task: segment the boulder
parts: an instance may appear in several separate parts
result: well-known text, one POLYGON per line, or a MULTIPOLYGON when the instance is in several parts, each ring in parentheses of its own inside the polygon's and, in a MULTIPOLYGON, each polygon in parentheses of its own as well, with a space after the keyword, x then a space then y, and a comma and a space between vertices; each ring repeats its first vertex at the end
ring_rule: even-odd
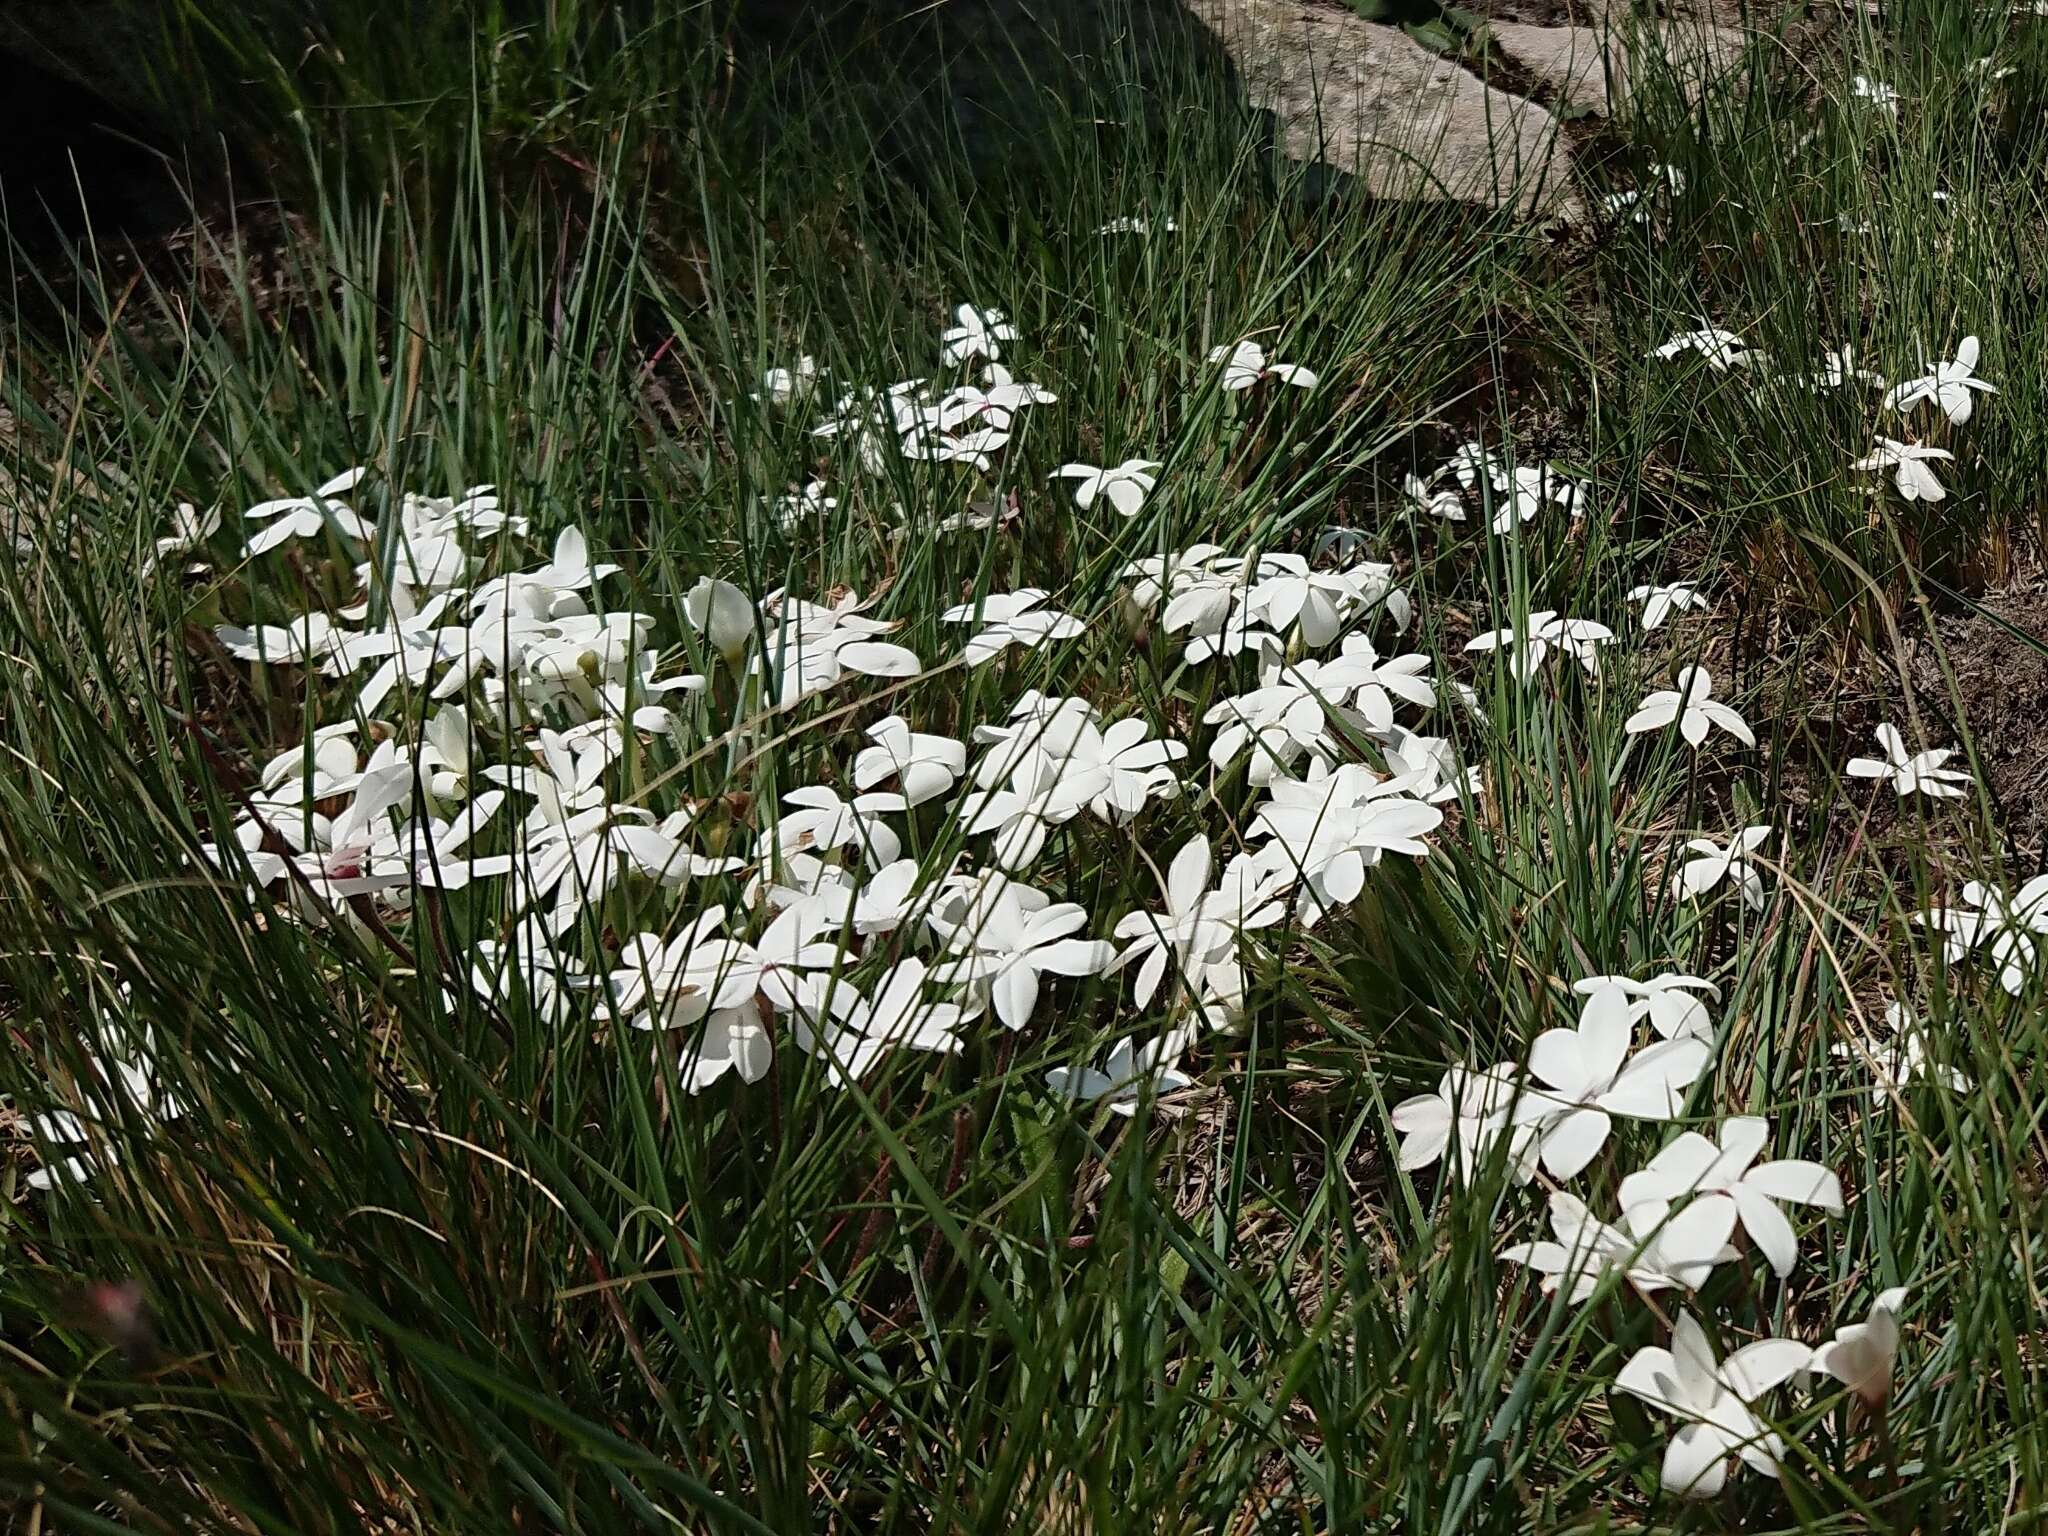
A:
POLYGON ((1369 22, 1352 12, 1307 0, 1186 0, 1222 43, 1252 104, 1273 114, 1278 142, 1293 159, 1319 162, 1354 176, 1370 193, 1389 198, 1462 201, 1572 219, 1579 211, 1568 174, 1568 150, 1557 118, 1536 102, 1493 88, 1453 59, 1430 52, 1398 28, 1369 22))

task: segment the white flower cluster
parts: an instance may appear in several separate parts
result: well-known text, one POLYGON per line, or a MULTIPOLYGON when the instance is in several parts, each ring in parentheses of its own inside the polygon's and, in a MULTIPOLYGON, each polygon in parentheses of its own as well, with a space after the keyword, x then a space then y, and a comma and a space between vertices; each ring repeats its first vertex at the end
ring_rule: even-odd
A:
MULTIPOLYGON (((1995 387, 1974 372, 1982 348, 1978 337, 1969 334, 1960 341, 1952 358, 1924 358, 1920 374, 1890 386, 1882 374, 1855 365, 1853 349, 1847 345, 1827 353, 1818 372, 1787 376, 1802 388, 1818 391, 1838 389, 1854 384, 1884 389, 1883 409, 1903 416, 1922 404, 1936 404, 1950 425, 1961 426, 1972 418, 1977 393, 1996 393, 1995 387)), ((1890 471, 1899 496, 1907 502, 1940 502, 1948 491, 1931 465, 1955 458, 1949 449, 1878 434, 1869 452, 1855 459, 1851 467, 1858 472, 1890 471)), ((1674 336, 1653 350, 1653 357, 1668 360, 1694 352, 1714 371, 1747 370, 1763 376, 1771 371, 1769 358, 1734 332, 1708 327, 1674 336)))
MULTIPOLYGON (((1846 1207, 1839 1177, 1819 1163, 1797 1158, 1763 1159, 1772 1131, 1761 1116, 1723 1119, 1714 1138, 1685 1130, 1618 1184, 1616 1216, 1603 1220, 1565 1185, 1583 1175, 1607 1145, 1615 1117, 1665 1121, 1679 1114, 1710 1060, 1716 987, 1700 977, 1665 972, 1640 982, 1621 976, 1592 976, 1574 985, 1583 1002, 1577 1027, 1549 1029, 1531 1042, 1525 1067, 1506 1061, 1480 1071, 1454 1067, 1434 1092, 1406 1100, 1392 1111, 1401 1168, 1412 1172, 1444 1160, 1453 1178, 1474 1179, 1491 1167, 1515 1183, 1529 1183, 1541 1170, 1554 1184, 1546 1206, 1549 1237, 1508 1244, 1499 1258, 1535 1272, 1542 1292, 1580 1306, 1616 1285, 1645 1296, 1674 1291, 1697 1299, 1719 1268, 1744 1262, 1740 1236, 1782 1280, 1798 1263, 1799 1241, 1790 1212, 1802 1208, 1840 1215, 1846 1207), (1654 1038, 1638 1048, 1635 1029, 1647 1020, 1654 1038)), ((1787 1447, 1755 1405, 1776 1386, 1823 1372, 1874 1404, 1887 1397, 1900 1340, 1896 1320, 1905 1292, 1883 1291, 1868 1322, 1847 1325, 1818 1350, 1789 1337, 1757 1340, 1717 1361, 1703 1325, 1692 1312, 1678 1314, 1670 1348, 1644 1347, 1623 1366, 1614 1384, 1680 1421, 1664 1460, 1662 1482, 1673 1492, 1705 1498, 1721 1490, 1731 1459, 1775 1477, 1787 1447)))

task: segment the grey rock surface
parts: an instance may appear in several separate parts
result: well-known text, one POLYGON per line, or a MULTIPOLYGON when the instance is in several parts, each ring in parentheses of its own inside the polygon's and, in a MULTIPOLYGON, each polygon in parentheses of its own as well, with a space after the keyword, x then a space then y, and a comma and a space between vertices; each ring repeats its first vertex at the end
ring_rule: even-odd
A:
POLYGON ((1187 0, 1220 39, 1254 105, 1273 114, 1281 147, 1295 159, 1316 160, 1357 177, 1370 192, 1385 197, 1454 200, 1569 215, 1576 210, 1559 120, 1537 103, 1493 88, 1452 59, 1429 52, 1397 28, 1369 22, 1348 11, 1303 0, 1187 0))

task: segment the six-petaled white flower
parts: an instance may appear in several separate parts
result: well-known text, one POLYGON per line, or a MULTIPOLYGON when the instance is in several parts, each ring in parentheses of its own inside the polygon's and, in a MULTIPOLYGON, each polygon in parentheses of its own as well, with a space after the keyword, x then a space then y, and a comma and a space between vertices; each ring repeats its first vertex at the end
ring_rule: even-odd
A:
POLYGON ((1880 723, 1874 731, 1886 757, 1882 760, 1860 757, 1850 759, 1846 771, 1851 777, 1889 780, 1901 798, 1918 793, 1934 798, 1962 798, 1972 782, 1970 773, 1942 766, 1955 755, 1953 749, 1932 749, 1910 754, 1900 733, 1891 723, 1880 723))
POLYGON ((1624 728, 1631 735, 1663 730, 1677 723, 1681 737, 1690 745, 1697 748, 1715 726, 1753 747, 1755 736, 1738 711, 1712 698, 1713 679, 1704 667, 1689 666, 1679 669, 1676 689, 1654 691, 1646 695, 1637 710, 1626 720, 1624 728))
POLYGON ((1704 1331, 1690 1314, 1681 1314, 1674 1324, 1672 1347, 1645 1346, 1621 1368, 1615 1386, 1681 1421, 1663 1459, 1660 1481, 1668 1493, 1711 1499, 1724 1485, 1731 1456, 1765 1476, 1777 1477, 1785 1443, 1753 1406, 1760 1398, 1810 1365, 1813 1352, 1806 1344, 1787 1338, 1765 1338, 1744 1346, 1718 1363, 1704 1331))

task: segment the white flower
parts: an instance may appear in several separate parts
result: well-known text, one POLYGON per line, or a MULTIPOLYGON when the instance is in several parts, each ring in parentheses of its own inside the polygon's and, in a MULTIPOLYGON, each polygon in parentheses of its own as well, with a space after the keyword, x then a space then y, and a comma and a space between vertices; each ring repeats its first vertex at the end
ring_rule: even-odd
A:
POLYGON ((1988 947, 1992 961, 1999 967, 2001 986, 2010 994, 2018 996, 2035 961, 2036 948, 2028 933, 2048 932, 2048 874, 2026 881, 2010 899, 1999 889, 1974 880, 1966 884, 1962 893, 1963 906, 1932 909, 1917 920, 1946 932, 1944 963, 1955 965, 1977 948, 1988 947))
POLYGON ((1852 77, 1851 92, 1853 97, 1895 117, 1898 115, 1898 91, 1888 83, 1859 74, 1852 77))
POLYGON ((1414 1096, 1393 1107, 1388 1120, 1401 1139, 1397 1160, 1400 1170, 1411 1172, 1430 1166, 1451 1152, 1451 1174, 1468 1178, 1484 1169, 1494 1147, 1505 1138, 1507 1171, 1517 1183, 1528 1183, 1536 1172, 1536 1130, 1531 1126, 1514 1124, 1510 1114, 1517 1095, 1517 1073, 1513 1064, 1503 1062, 1478 1073, 1456 1066, 1445 1073, 1434 1093, 1414 1096))
POLYGON ((1690 1315, 1681 1315, 1674 1324, 1672 1348, 1645 1347, 1629 1360, 1618 1375, 1614 1386, 1681 1420, 1662 1463, 1661 1482, 1665 1490, 1688 1497, 1711 1498, 1723 1488, 1731 1454, 1760 1474, 1776 1477, 1786 1446, 1750 1405, 1809 1365, 1814 1352, 1805 1344, 1786 1338, 1765 1338, 1738 1349, 1718 1364, 1705 1333, 1690 1315))
POLYGON ((1442 824, 1442 811, 1406 793, 1410 786, 1398 779, 1383 779, 1362 764, 1346 763, 1320 779, 1304 783, 1281 779, 1271 783, 1268 800, 1250 827, 1249 838, 1272 840, 1262 856, 1271 868, 1288 872, 1302 883, 1297 908, 1306 920, 1318 919, 1326 908, 1349 904, 1363 891, 1365 874, 1387 851, 1425 858, 1429 850, 1420 838, 1442 824))
POLYGON ((986 988, 999 1022, 1013 1031, 1025 1028, 1036 1009, 1044 974, 1081 978, 1102 972, 1116 956, 1113 944, 1073 936, 1087 924, 1087 911, 1076 903, 1053 903, 1044 893, 1005 880, 996 899, 972 902, 963 920, 945 927, 944 939, 959 957, 937 964, 932 971, 934 981, 986 988))
POLYGON ((1223 389, 1232 392, 1247 391, 1268 377, 1302 389, 1313 388, 1319 378, 1312 370, 1296 365, 1268 361, 1263 347, 1257 342, 1246 340, 1227 347, 1219 346, 1208 354, 1209 362, 1224 364, 1223 389))
POLYGON ((816 1001, 807 1002, 794 1034, 799 1047, 826 1060, 828 1081, 842 1088, 861 1077, 886 1054, 898 1048, 947 1053, 958 1052, 962 1011, 957 1005, 930 1003, 921 996, 927 971, 922 961, 912 957, 899 962, 879 980, 871 1001, 842 979, 822 988, 816 1001))
MULTIPOLYGON (((190 503, 179 503, 170 516, 170 532, 154 541, 154 554, 145 563, 141 571, 144 576, 150 575, 165 557, 183 554, 196 549, 220 529, 222 521, 220 509, 215 507, 202 514, 190 503)), ((204 569, 204 565, 194 565, 188 569, 196 572, 204 569)))
POLYGON ((858 613, 858 595, 849 594, 831 608, 778 596, 763 601, 763 609, 777 611, 776 625, 767 634, 765 646, 750 662, 750 671, 771 676, 777 703, 787 706, 806 694, 833 686, 847 673, 887 677, 912 677, 921 670, 919 658, 907 648, 876 638, 896 628, 896 623, 866 618, 858 613))
POLYGON ((1055 1096, 1077 1102, 1106 1101, 1111 1113, 1127 1119, 1135 1114, 1147 1093, 1158 1098, 1191 1086, 1193 1079, 1173 1065, 1190 1042, 1189 1031, 1177 1028, 1143 1044, 1128 1036, 1111 1047, 1101 1066, 1055 1067, 1046 1074, 1047 1087, 1055 1096))
POLYGON ((1158 461, 1132 458, 1106 469, 1082 463, 1068 463, 1055 471, 1055 476, 1076 480, 1073 499, 1083 510, 1091 507, 1098 496, 1106 498, 1119 514, 1127 518, 1135 517, 1157 484, 1154 472, 1161 467, 1158 461))
POLYGON ((826 488, 822 481, 812 478, 801 489, 779 497, 776 504, 778 525, 784 528, 791 528, 808 520, 826 521, 839 505, 838 498, 825 494, 826 488))
POLYGON ((1820 370, 1813 374, 1800 377, 1798 381, 1812 390, 1839 389, 1854 381, 1881 389, 1888 383, 1882 374, 1856 364, 1853 345, 1847 343, 1824 353, 1820 370))
POLYGON ((1505 650, 1508 656, 1510 673, 1519 683, 1531 680, 1554 648, 1577 659, 1589 674, 1598 674, 1598 647, 1614 640, 1611 629, 1592 621, 1561 618, 1554 610, 1531 611, 1522 627, 1513 625, 1474 637, 1463 647, 1467 653, 1505 650))
POLYGON ((821 375, 815 357, 802 355, 793 368, 772 367, 763 374, 762 389, 752 397, 756 400, 779 406, 801 401, 809 396, 821 375))
POLYGON ((1716 725, 1747 745, 1755 746, 1754 734, 1738 712, 1712 698, 1712 675, 1703 667, 1688 666, 1678 670, 1676 690, 1657 690, 1646 695, 1637 710, 1626 720, 1624 730, 1631 735, 1666 729, 1675 722, 1684 740, 1696 749, 1716 725))
POLYGON ((1404 476, 1402 487, 1403 497, 1410 507, 1432 516, 1455 522, 1463 522, 1468 519, 1462 498, 1456 491, 1448 489, 1432 491, 1427 482, 1412 474, 1404 476))
POLYGON ((1506 535, 1519 524, 1530 522, 1548 504, 1555 502, 1576 513, 1577 503, 1587 494, 1584 487, 1543 466, 1518 466, 1507 472, 1496 464, 1488 468, 1494 496, 1494 512, 1489 527, 1495 535, 1506 535))
POLYGON ((1048 595, 1043 589, 1027 588, 1008 594, 989 593, 979 604, 971 603, 951 607, 941 614, 942 621, 952 623, 981 623, 986 626, 969 639, 963 655, 969 666, 979 666, 999 656, 1012 646, 1034 649, 1048 639, 1063 640, 1080 635, 1086 629, 1081 620, 1056 609, 1040 607, 1048 595))
POLYGON ((331 524, 340 535, 363 544, 375 540, 375 527, 338 498, 355 488, 368 472, 357 466, 326 481, 309 497, 288 497, 262 502, 248 509, 243 516, 250 520, 269 520, 268 526, 250 538, 243 550, 244 557, 258 556, 295 538, 315 538, 331 524))
MULTIPOLYGON (((1146 217, 1135 215, 1121 215, 1098 227, 1096 234, 1115 234, 1122 233, 1147 234, 1153 226, 1146 217)), ((1169 217, 1159 222, 1157 227, 1164 232, 1170 233, 1177 232, 1177 222, 1169 217)))
POLYGON ((1711 606, 1692 583, 1672 583, 1663 585, 1644 585, 1633 588, 1628 595, 1630 600, 1645 603, 1641 621, 1644 632, 1653 631, 1661 627, 1672 614, 1690 610, 1706 611, 1711 606))
POLYGON ((151 1030, 145 1025, 138 1033, 110 1017, 103 1023, 102 1048, 86 1047, 86 1075, 93 1080, 91 1090, 79 1094, 80 1112, 61 1109, 26 1117, 29 1131, 44 1143, 77 1150, 29 1172, 24 1181, 29 1189, 48 1190, 60 1184, 80 1183, 118 1159, 118 1148, 97 1132, 122 1123, 153 1131, 184 1113, 184 1105, 166 1085, 151 1030), (102 1103, 112 1112, 104 1122, 101 1115, 102 1103))
POLYGON ((1241 935, 1271 926, 1285 918, 1285 907, 1276 899, 1286 890, 1286 877, 1236 860, 1217 890, 1209 887, 1214 862, 1207 837, 1197 836, 1179 848, 1167 870, 1164 915, 1141 909, 1124 915, 1116 924, 1113 936, 1128 943, 1112 967, 1118 971, 1141 961, 1134 997, 1140 1008, 1149 1004, 1170 966, 1199 993, 1208 974, 1219 966, 1234 966, 1241 935))
POLYGON ((1694 856, 1680 867, 1680 886, 1685 895, 1697 899, 1730 879, 1735 883, 1745 903, 1754 910, 1763 911, 1765 900, 1761 873, 1749 858, 1769 837, 1772 829, 1766 825, 1746 827, 1724 847, 1709 838, 1689 839, 1684 846, 1694 856))
POLYGON ((1852 777, 1890 780, 1900 798, 1919 792, 1933 798, 1962 798, 1972 781, 1970 773, 1942 766, 1955 754, 1952 749, 1929 750, 1909 755, 1900 732, 1890 723, 1880 723, 1874 732, 1886 755, 1884 761, 1860 757, 1850 759, 1846 771, 1852 777))
POLYGON ((1692 993, 1701 990, 1718 1002, 1720 990, 1703 978, 1693 975, 1665 972, 1640 982, 1623 975, 1594 976, 1574 982, 1574 992, 1587 997, 1606 987, 1617 987, 1630 998, 1629 1015, 1631 1023, 1647 1018, 1659 1036, 1666 1039, 1693 1037, 1712 1039, 1712 1022, 1704 1003, 1692 993))
POLYGON ((1925 1079, 1955 1093, 1968 1092, 1972 1082, 1959 1068, 1941 1066, 1930 1059, 1926 1027, 1899 1001, 1887 1003, 1886 1016, 1893 1037, 1888 1043, 1872 1037, 1839 1042, 1832 1047, 1831 1055, 1837 1059, 1869 1065, 1873 1076, 1872 1103, 1886 1103, 1917 1080, 1925 1079))
POLYGON ((966 769, 966 747, 954 738, 913 732, 903 717, 891 715, 870 726, 867 735, 878 745, 861 750, 853 765, 853 783, 864 792, 894 776, 906 807, 916 806, 948 792, 966 769))
POLYGON ((794 851, 825 852, 842 846, 860 847, 872 870, 896 861, 901 850, 900 838, 879 818, 878 813, 905 809, 904 797, 896 794, 862 794, 849 803, 828 786, 810 786, 791 791, 785 797, 785 805, 797 808, 783 811, 775 829, 778 850, 785 853, 794 851))
POLYGON ((980 357, 992 362, 1001 361, 1000 343, 1018 341, 1018 331, 1008 321, 1003 311, 995 309, 981 310, 970 304, 962 304, 955 311, 956 324, 942 333, 942 364, 952 366, 980 357))
POLYGON ((1889 1396, 1900 1342, 1897 1314, 1903 1307, 1907 1293, 1906 1287, 1892 1287, 1878 1293, 1867 1321, 1839 1327, 1833 1339, 1813 1350, 1812 1369, 1834 1377, 1870 1407, 1881 1406, 1889 1396))
POLYGON ((1118 824, 1134 817, 1149 798, 1172 798, 1179 790, 1179 780, 1170 765, 1185 758, 1188 748, 1179 741, 1151 738, 1149 724, 1133 716, 1099 729, 1093 722, 1083 722, 1064 746, 1042 748, 1058 765, 1065 794, 1084 802, 1098 818, 1118 824))
POLYGON ((1704 327, 1696 331, 1677 334, 1656 348, 1651 355, 1660 359, 1669 360, 1688 350, 1697 351, 1705 362, 1717 372, 1752 365, 1758 356, 1738 333, 1711 327, 1704 327))
POLYGON ((1224 771, 1250 751, 1249 778, 1254 787, 1264 787, 1293 768, 1304 754, 1312 754, 1327 766, 1336 756, 1324 699, 1296 669, 1288 669, 1280 681, 1220 701, 1202 716, 1205 724, 1221 725, 1208 754, 1211 765, 1224 771))
POLYGON ((1646 1202, 1672 1203, 1689 1195, 1702 1199, 1730 1200, 1745 1230, 1781 1278, 1790 1272, 1797 1259, 1797 1241, 1780 1203, 1810 1204, 1840 1215, 1844 1207, 1840 1180, 1821 1164, 1796 1158, 1755 1163, 1769 1137, 1768 1121, 1758 1117, 1734 1117, 1721 1124, 1718 1144, 1695 1132, 1683 1132, 1651 1159, 1644 1169, 1622 1180, 1618 1197, 1624 1210, 1646 1202))
POLYGON ((700 579, 684 597, 683 610, 687 622, 701 633, 712 648, 730 663, 735 663, 756 635, 757 606, 744 590, 732 583, 707 576, 700 579))
POLYGON ((1707 1042, 1691 1037, 1659 1041, 1629 1056, 1633 1033, 1628 996, 1618 987, 1600 987, 1585 1000, 1577 1027, 1545 1030, 1531 1045, 1528 1069, 1534 1082, 1514 1109, 1517 1122, 1538 1126, 1539 1154, 1544 1167, 1557 1179, 1569 1179, 1584 1169, 1605 1143, 1614 1113, 1631 1118, 1670 1119, 1682 1108, 1686 1090, 1705 1068, 1711 1053, 1707 1042))
POLYGON ((1894 482, 1903 500, 1936 502, 1946 498, 1946 488, 1929 466, 1931 462, 1953 460, 1953 454, 1948 450, 1911 444, 1880 436, 1875 441, 1872 452, 1852 463, 1853 470, 1870 472, 1890 469, 1894 470, 1894 482))
MULTIPOLYGON (((982 371, 985 388, 969 384, 955 388, 922 413, 922 420, 941 431, 952 432, 971 422, 979 422, 1001 434, 1011 429, 1016 412, 1028 406, 1057 402, 1058 395, 1034 383, 1016 381, 1011 373, 999 363, 991 363, 982 371)), ((1003 444, 989 437, 977 439, 978 446, 988 452, 1003 444)))
POLYGON ((1637 1206, 1619 1227, 1597 1220, 1577 1197, 1560 1189, 1549 1196, 1549 1219, 1555 1240, 1512 1245, 1500 1251, 1500 1260, 1524 1264, 1542 1275, 1541 1288, 1547 1295, 1561 1290, 1576 1304, 1589 1299, 1609 1272, 1620 1273, 1644 1295, 1671 1288, 1698 1290, 1717 1265, 1739 1257, 1728 1245, 1735 1219, 1733 1207, 1725 1202, 1694 1202, 1673 1216, 1651 1206, 1637 1206))
POLYGON ((1978 337, 1966 336, 1958 346, 1954 360, 1924 361, 1925 375, 1895 385, 1885 399, 1886 408, 1904 411, 1923 401, 1934 400, 1953 424, 1960 425, 1970 420, 1974 407, 1973 391, 1996 393, 1995 387, 1975 375, 1974 369, 1981 348, 1978 337))

